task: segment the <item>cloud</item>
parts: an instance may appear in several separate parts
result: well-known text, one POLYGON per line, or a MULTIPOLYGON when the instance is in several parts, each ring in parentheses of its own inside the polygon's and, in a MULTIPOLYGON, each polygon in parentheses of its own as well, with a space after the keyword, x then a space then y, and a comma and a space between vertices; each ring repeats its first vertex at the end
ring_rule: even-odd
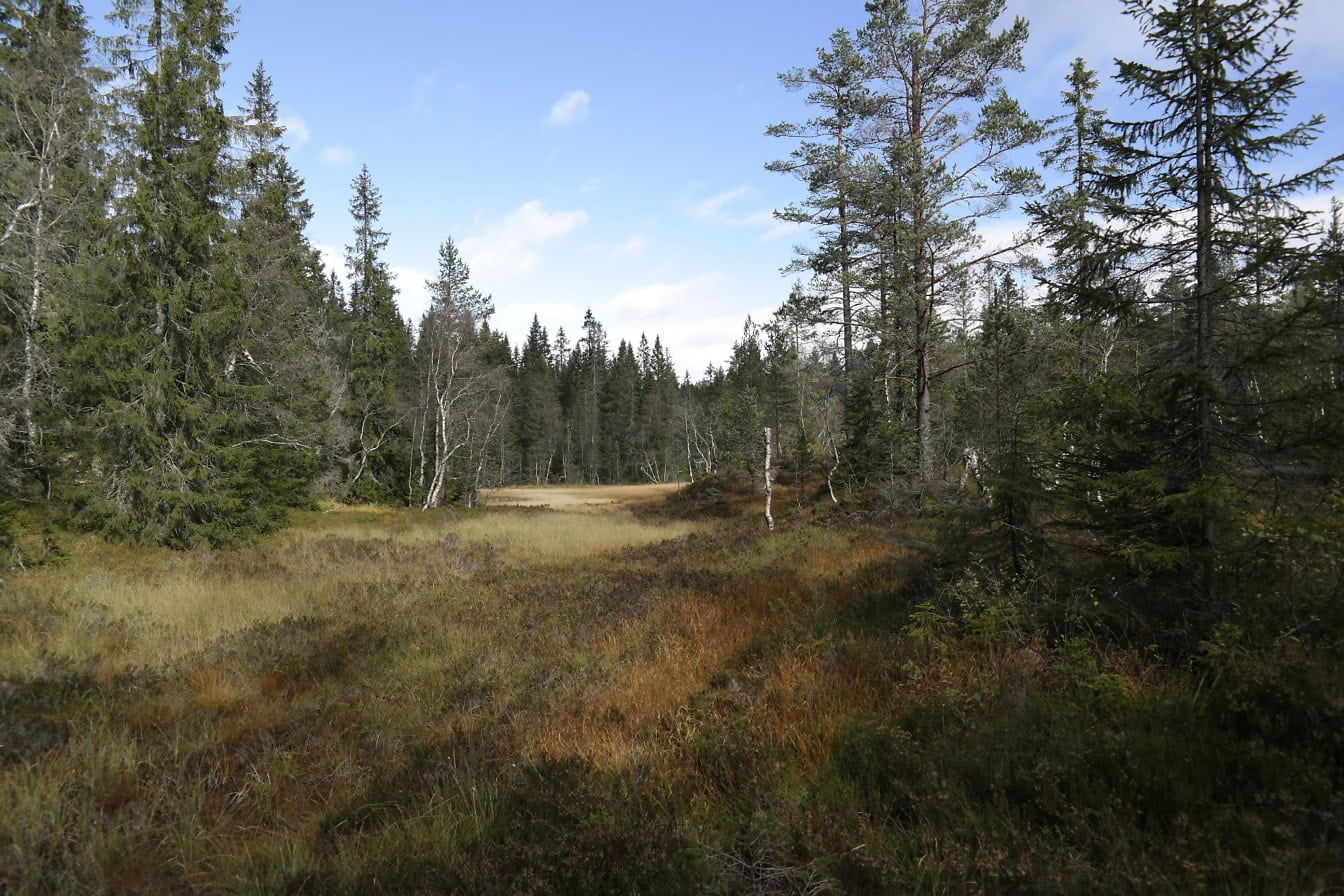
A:
POLYGON ((726 207, 750 194, 752 189, 747 185, 742 185, 697 202, 689 208, 692 217, 702 220, 712 220, 721 218, 726 207))
POLYGON ((429 111, 429 100, 435 83, 442 73, 442 69, 426 74, 417 75, 412 86, 412 108, 414 112, 421 113, 429 111))
POLYGON ((580 89, 571 91, 556 101, 543 121, 544 126, 555 128, 567 127, 583 122, 588 116, 591 100, 590 95, 585 91, 580 89))
POLYGON ((613 252, 613 257, 618 258, 627 258, 639 256, 646 250, 648 241, 646 237, 641 234, 634 234, 627 239, 624 243, 613 252))
POLYGON ((612 336, 636 337, 636 333, 659 334, 679 372, 689 372, 694 380, 711 364, 726 364, 734 343, 742 336, 742 325, 748 315, 758 321, 769 320, 771 311, 769 293, 756 296, 736 278, 717 270, 686 279, 651 283, 632 287, 597 309, 612 336))
POLYGON ((656 283, 628 289, 616 296, 610 303, 611 308, 622 313, 657 316, 668 310, 687 310, 712 304, 711 298, 723 293, 728 278, 720 272, 710 272, 683 281, 672 283, 656 283))
POLYGON ((425 311, 429 308, 431 296, 425 282, 432 277, 429 273, 415 268, 394 266, 390 268, 394 281, 398 289, 398 306, 402 316, 417 324, 425 311))
POLYGON ((628 288, 596 309, 611 334, 631 338, 642 332, 652 338, 656 333, 673 356, 678 373, 689 371, 695 380, 710 364, 723 365, 730 356, 732 343, 741 336, 744 319, 749 313, 756 320, 767 320, 771 311, 748 293, 737 279, 719 271, 710 271, 686 279, 661 281, 628 288))
POLYGON ((290 147, 296 149, 301 147, 310 141, 311 133, 307 123, 300 117, 296 115, 286 115, 279 118, 279 123, 284 129, 290 147))
POLYGON ((786 221, 776 218, 774 212, 769 209, 762 209, 740 218, 735 222, 743 225, 759 227, 763 231, 759 239, 760 243, 766 243, 787 237, 795 237, 804 234, 808 228, 806 224, 793 221, 786 221))
POLYGON ((547 212, 539 200, 531 200, 509 214, 498 224, 491 225, 483 235, 462 240, 460 248, 475 276, 484 279, 504 280, 531 271, 542 261, 537 250, 546 243, 566 235, 587 223, 587 213, 581 210, 547 212))
POLYGON ((349 168, 354 162, 356 158, 356 152, 350 147, 344 144, 324 146, 320 151, 319 158, 322 163, 332 168, 349 168))
POLYGON ((346 269, 344 252, 341 248, 322 243, 313 243, 314 247, 318 252, 328 275, 335 273, 340 281, 345 282, 346 274, 346 269))
POLYGON ((587 178, 582 184, 580 189, 583 194, 591 194, 596 193, 615 182, 618 179, 612 175, 605 175, 603 176, 595 176, 587 178))

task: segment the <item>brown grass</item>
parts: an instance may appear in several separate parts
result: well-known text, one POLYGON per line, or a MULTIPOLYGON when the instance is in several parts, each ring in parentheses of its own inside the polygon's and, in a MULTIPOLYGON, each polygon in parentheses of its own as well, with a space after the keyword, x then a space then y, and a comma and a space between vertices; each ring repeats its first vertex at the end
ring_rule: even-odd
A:
MULTIPOLYGON (((577 757, 616 774, 642 767, 671 774, 705 720, 690 708, 697 694, 718 689, 738 700, 757 724, 808 757, 822 756, 839 707, 874 699, 855 682, 835 675, 821 646, 769 655, 744 679, 740 658, 771 629, 867 593, 858 572, 900 557, 883 539, 816 529, 768 536, 754 524, 667 522, 633 516, 629 507, 666 489, 640 488, 571 491, 558 509, 502 508, 464 514, 357 508, 298 515, 298 527, 239 552, 186 554, 75 542, 68 563, 15 576, 0 616, 0 689, 69 676, 79 685, 31 717, 61 734, 0 771, 0 797, 15 809, 0 821, 0 850, 22 861, 0 874, 0 892, 31 893, 72 891, 154 892, 203 886, 267 892, 281 887, 284 870, 337 861, 317 834, 324 819, 359 801, 372 783, 409 764, 417 748, 446 749, 465 738, 506 769, 542 756, 577 757), (277 877, 248 877, 257 862, 277 877), (55 842, 78 845, 71 852, 51 852, 55 842)), ((496 777, 470 770, 467 815, 453 815, 432 801, 396 829, 405 849, 427 849, 487 823, 496 777)), ((343 835, 340 862, 373 863, 388 841, 343 835)))
MULTIPOLYGON (((799 557, 795 568, 760 570, 715 593, 684 591, 669 595, 646 614, 612 627, 599 642, 600 665, 611 672, 603 682, 562 698, 528 740, 527 749, 533 755, 578 756, 605 770, 672 762, 667 732, 686 722, 682 709, 689 698, 709 687, 716 674, 733 667, 737 659, 771 624, 780 624, 807 610, 802 597, 815 587, 826 585, 828 607, 869 595, 870 583, 855 583, 853 573, 900 558, 904 552, 890 544, 858 541, 836 551, 833 543, 799 557)), ((761 696, 751 711, 782 742, 791 742, 798 752, 819 763, 824 756, 835 721, 859 706, 873 706, 879 695, 859 671, 828 668, 815 644, 803 655, 789 650, 758 670, 761 696)), ((673 740, 685 740, 685 730, 673 740)))

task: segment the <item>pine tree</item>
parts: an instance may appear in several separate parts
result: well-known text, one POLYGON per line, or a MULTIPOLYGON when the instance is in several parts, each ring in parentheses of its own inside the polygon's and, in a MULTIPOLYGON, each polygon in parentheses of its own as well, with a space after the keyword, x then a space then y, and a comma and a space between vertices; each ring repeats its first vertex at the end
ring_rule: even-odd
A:
POLYGON ((879 289, 906 310, 901 324, 911 357, 920 477, 927 479, 935 475, 932 387, 942 372, 934 368, 939 303, 958 288, 967 267, 978 260, 967 256, 975 245, 974 222, 1003 210, 1014 197, 1032 194, 1039 184, 1035 171, 1012 164, 1012 153, 1038 140, 1041 129, 1000 86, 1003 72, 1019 70, 1028 25, 1020 18, 998 33, 994 29, 1007 0, 921 0, 913 11, 909 0, 874 0, 866 5, 871 19, 860 34, 860 44, 869 56, 881 88, 874 90, 886 133, 880 189, 873 193, 876 250, 884 261, 879 289))
POLYGON ((802 257, 798 265, 814 272, 818 291, 812 304, 814 317, 839 326, 843 348, 843 370, 845 386, 853 371, 858 240, 855 233, 861 185, 858 181, 856 158, 870 139, 866 125, 878 107, 867 86, 868 66, 848 32, 841 28, 831 35, 830 48, 818 50, 818 65, 808 69, 793 69, 778 78, 785 88, 792 91, 807 89, 807 102, 822 114, 802 124, 779 123, 767 129, 767 134, 801 141, 788 159, 767 164, 769 170, 797 175, 807 185, 809 196, 804 204, 792 205, 776 213, 781 220, 811 225, 822 232, 821 243, 802 257))

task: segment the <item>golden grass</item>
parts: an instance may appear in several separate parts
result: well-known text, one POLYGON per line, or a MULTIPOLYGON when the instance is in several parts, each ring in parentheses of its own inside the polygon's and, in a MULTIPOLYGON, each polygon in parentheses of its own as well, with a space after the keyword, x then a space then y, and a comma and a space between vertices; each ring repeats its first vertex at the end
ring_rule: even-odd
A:
MULTIPOLYGON (((26 820, 0 821, 0 846, 36 856, 43 838, 75 838, 88 853, 54 858, 30 878, 11 877, 15 892, 41 892, 43 886, 152 892, 188 880, 214 886, 265 854, 278 870, 334 860, 315 839, 318 821, 358 800, 373 779, 408 762, 413 750, 472 739, 501 760, 578 756, 603 769, 672 773, 705 719, 692 709, 692 698, 733 678, 731 694, 757 727, 815 763, 847 708, 878 703, 881 691, 834 664, 822 644, 773 651, 753 666, 751 690, 738 693, 739 658, 766 633, 819 607, 872 593, 862 571, 900 556, 882 540, 823 530, 756 536, 727 527, 721 543, 695 534, 719 524, 651 521, 631 514, 630 502, 650 498, 647 487, 607 504, 586 503, 551 509, 502 508, 466 513, 354 508, 299 514, 295 528, 233 553, 178 553, 81 541, 71 545, 69 563, 15 575, 0 627, 0 680, 41 680, 44 665, 64 659, 102 685, 62 746, 0 772, 0 799, 14 798, 26 820), (686 536, 687 544, 619 557, 619 550, 686 536), (665 563, 684 569, 693 585, 659 583, 665 563), (80 781, 65 816, 53 815, 52 800, 80 781), (147 669, 148 690, 122 693, 147 669), (83 882, 60 875, 82 867, 83 882), (158 818, 151 831, 134 820, 158 818)), ((464 816, 441 806, 471 801, 452 793, 382 835, 344 840, 337 859, 356 869, 402 838, 410 851, 483 827, 491 811, 490 778, 477 771, 469 786, 486 788, 464 816)))
POLYGON ((31 600, 52 600, 60 612, 16 620, 0 634, 0 675, 25 675, 48 657, 95 660, 97 677, 110 678, 130 667, 171 663, 201 651, 221 635, 297 616, 326 617, 343 613, 343 595, 373 586, 418 590, 465 576, 454 564, 463 551, 451 539, 490 548, 493 561, 516 566, 574 559, 687 535, 700 527, 687 521, 659 524, 638 520, 621 507, 598 514, 582 510, 518 512, 511 510, 465 514, 358 507, 323 513, 299 514, 297 527, 233 554, 191 553, 112 546, 84 538, 72 546, 73 561, 63 566, 35 569, 15 576, 10 588, 31 600))
POLYGON ((683 486, 678 483, 663 484, 555 486, 525 486, 483 490, 482 497, 487 506, 548 507, 567 510, 580 509, 595 512, 606 511, 664 500, 683 486))
POLYGON ((569 560, 681 537, 704 528, 700 524, 683 521, 656 523, 640 520, 624 509, 610 509, 600 514, 589 511, 567 509, 522 513, 488 513, 464 518, 453 527, 453 533, 465 540, 484 543, 500 551, 516 566, 538 560, 569 560))
MULTIPOLYGON (((680 713, 690 695, 706 690, 715 674, 729 667, 780 613, 784 619, 814 585, 829 583, 829 600, 842 602, 868 595, 871 584, 845 584, 846 576, 903 555, 890 544, 863 542, 838 545, 828 538, 826 545, 797 558, 797 566, 760 570, 726 594, 681 592, 657 604, 648 614, 616 625, 598 642, 599 661, 611 674, 603 684, 562 700, 528 739, 528 750, 535 755, 579 756, 604 770, 670 761, 664 730, 686 722, 680 713), (652 650, 640 651, 638 645, 652 640, 652 650)), ((855 671, 828 668, 820 649, 811 644, 803 654, 788 650, 765 666, 762 697, 751 710, 758 722, 800 755, 818 764, 828 755, 830 737, 840 720, 857 708, 875 706, 881 697, 870 681, 855 671)))

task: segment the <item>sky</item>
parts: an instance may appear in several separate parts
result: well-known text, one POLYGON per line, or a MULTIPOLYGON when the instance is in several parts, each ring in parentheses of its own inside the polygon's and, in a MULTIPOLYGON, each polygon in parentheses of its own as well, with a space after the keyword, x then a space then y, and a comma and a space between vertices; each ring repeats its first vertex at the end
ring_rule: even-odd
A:
MULTIPOLYGON (((382 226, 391 236, 386 258, 396 277, 403 316, 418 320, 428 301, 425 282, 434 272, 439 244, 452 237, 470 265, 473 283, 495 299, 494 325, 519 346, 535 314, 552 336, 562 327, 573 344, 587 308, 602 322, 613 342, 660 336, 678 368, 698 378, 708 364, 725 364, 748 315, 763 323, 783 302, 796 275, 782 272, 809 234, 773 219, 773 211, 805 197, 801 181, 765 170, 766 162, 786 157, 794 144, 764 135, 768 125, 811 116, 801 97, 779 86, 778 72, 811 65, 836 28, 858 29, 866 19, 862 0, 684 0, 668 3, 441 0, 239 0, 223 100, 235 111, 256 62, 265 61, 287 130, 291 158, 317 211, 308 235, 339 272, 352 229, 348 208, 353 178, 365 164, 383 195, 382 226)), ((1031 25, 1023 73, 1009 73, 1004 84, 1035 116, 1055 115, 1071 60, 1082 55, 1104 80, 1097 104, 1122 118, 1126 103, 1109 80, 1117 58, 1149 59, 1135 22, 1122 14, 1120 0, 1009 0, 1005 20, 1020 15, 1031 25)), ((1344 150, 1344 57, 1344 2, 1303 0, 1292 62, 1307 80, 1291 110, 1298 120, 1320 111, 1328 119, 1315 149, 1298 157, 1298 167, 1344 150)), ((1022 227, 1021 215, 1012 212, 981 227, 989 244, 1022 227)), ((106 35, 109 0, 85 0, 93 28, 106 35)), ((1302 204, 1324 209, 1329 198, 1316 196, 1302 204)))

